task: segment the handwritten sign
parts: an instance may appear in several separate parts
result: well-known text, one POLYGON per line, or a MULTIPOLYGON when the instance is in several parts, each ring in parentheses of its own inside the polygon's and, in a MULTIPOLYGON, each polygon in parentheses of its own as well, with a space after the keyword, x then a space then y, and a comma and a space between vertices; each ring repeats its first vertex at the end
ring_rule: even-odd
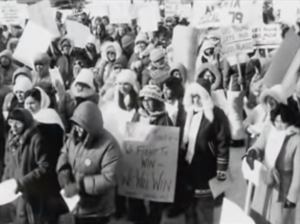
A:
POLYGON ((252 30, 247 27, 230 27, 226 28, 222 28, 222 51, 224 55, 232 55, 237 54, 248 53, 253 51, 253 47, 252 30))
POLYGON ((0 2, 0 19, 1 23, 8 24, 19 24, 23 22, 23 20, 27 19, 28 17, 28 12, 27 10, 28 6, 26 5, 22 5, 18 4, 14 1, 9 1, 11 2, 0 2))
POLYGON ((176 178, 178 153, 179 137, 179 129, 174 127, 167 127, 147 125, 140 123, 127 123, 123 151, 123 160, 121 164, 121 168, 122 172, 119 172, 119 194, 125 196, 159 202, 173 202, 174 198, 176 178))
POLYGON ((264 25, 252 28, 253 34, 254 46, 257 48, 278 48, 280 45, 282 41, 281 33, 281 29, 279 25, 280 24, 274 24, 270 25, 264 25))
POLYGON ((180 9, 181 1, 182 0, 165 0, 165 16, 167 17, 171 17, 177 15, 178 15, 180 9))
POLYGON ((16 49, 13 55, 14 58, 19 61, 32 68, 34 68, 34 57, 39 53, 43 53, 47 52, 47 50, 51 42, 52 38, 52 37, 51 33, 47 30, 31 21, 29 21, 26 26, 24 31, 20 39, 16 49))
POLYGON ((194 3, 192 19, 192 26, 200 29, 210 27, 216 27, 232 25, 251 25, 257 23, 262 22, 262 1, 248 0, 250 1, 232 0, 214 0, 210 1, 195 1, 194 3))

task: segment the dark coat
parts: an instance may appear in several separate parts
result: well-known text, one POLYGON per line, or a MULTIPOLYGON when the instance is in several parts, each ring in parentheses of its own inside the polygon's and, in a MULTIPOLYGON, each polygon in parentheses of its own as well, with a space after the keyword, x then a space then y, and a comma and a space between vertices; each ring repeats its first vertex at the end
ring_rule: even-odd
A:
POLYGON ((226 171, 228 167, 229 161, 230 135, 230 128, 228 119, 223 111, 219 107, 214 107, 213 111, 214 119, 211 123, 204 115, 203 117, 198 132, 196 141, 195 148, 194 156, 188 169, 189 171, 189 177, 191 186, 195 189, 200 189, 204 190, 209 189, 208 181, 216 176, 216 171, 226 171))
MULTIPOLYGON (((117 182, 116 177, 117 167, 120 156, 120 147, 115 138, 107 131, 103 127, 103 123, 102 116, 98 108, 98 106, 91 102, 82 102, 76 109, 72 118, 72 121, 78 124, 87 132, 87 138, 83 141, 77 141, 73 133, 70 134, 61 152, 57 166, 57 172, 59 173, 67 171, 71 173, 76 183, 82 186, 80 193, 80 201, 76 210, 77 216, 82 217, 96 216, 97 217, 109 217, 115 210, 114 206, 115 189, 117 182)), ((64 180, 65 183, 74 181, 69 178, 69 180, 64 180)), ((64 188, 66 186, 60 186, 64 188)))
POLYGON ((51 174, 54 169, 48 157, 47 151, 50 148, 42 138, 35 123, 32 121, 30 127, 26 130, 19 140, 17 145, 15 145, 13 136, 10 132, 6 145, 5 166, 6 164, 3 180, 14 178, 20 183, 22 195, 21 197, 17 199, 16 206, 16 219, 17 223, 27 224, 44 223, 47 221, 54 224, 56 219, 60 214, 67 212, 67 208, 60 195, 58 189, 53 189, 51 184, 53 180, 51 174))

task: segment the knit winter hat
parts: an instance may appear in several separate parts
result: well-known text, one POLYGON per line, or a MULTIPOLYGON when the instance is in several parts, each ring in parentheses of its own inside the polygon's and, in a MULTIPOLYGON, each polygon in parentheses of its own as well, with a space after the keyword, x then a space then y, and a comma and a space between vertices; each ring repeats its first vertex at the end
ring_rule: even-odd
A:
POLYGON ((153 83, 153 84, 158 85, 159 85, 165 82, 170 76, 169 72, 168 71, 156 70, 152 70, 154 71, 150 71, 150 76, 153 83))
POLYGON ((24 76, 18 76, 15 81, 15 83, 13 87, 13 92, 15 93, 19 91, 24 93, 33 88, 33 85, 31 81, 28 77, 24 76))
POLYGON ((122 83, 129 83, 133 88, 134 90, 138 95, 139 91, 139 84, 137 80, 137 76, 136 73, 129 69, 123 69, 118 75, 116 81, 117 84, 122 83))
POLYGON ((13 74, 13 81, 12 79, 13 85, 16 81, 17 77, 21 76, 25 76, 26 77, 31 81, 32 81, 32 75, 30 70, 26 67, 20 67, 22 68, 18 68, 13 74))
POLYGON ((155 62, 165 57, 165 54, 163 49, 153 49, 150 53, 150 60, 153 62, 155 62))
POLYGON ((74 84, 75 85, 79 83, 81 83, 85 84, 91 88, 92 90, 96 91, 96 89, 94 83, 94 76, 93 72, 89 69, 82 68, 76 78, 74 84))
POLYGON ((142 98, 146 97, 151 98, 157 100, 161 102, 164 102, 163 98, 163 94, 159 87, 155 85, 148 85, 144 86, 142 90, 141 90, 139 95, 141 99, 142 98))
POLYGON ((211 94, 211 85, 209 81, 209 80, 202 78, 198 78, 196 81, 196 83, 200 84, 209 94, 210 96, 211 94))
POLYGON ((34 120, 33 117, 29 111, 25 109, 21 108, 16 108, 18 109, 13 110, 9 115, 8 119, 16 120, 22 122, 25 126, 27 128, 31 126, 34 120))
POLYGON ((139 33, 135 40, 135 44, 138 44, 140 42, 145 42, 143 43, 147 44, 149 43, 148 36, 147 35, 143 33, 139 33))
POLYGON ((134 37, 132 35, 128 35, 128 34, 124 36, 123 36, 121 40, 121 44, 123 49, 129 46, 134 43, 134 37))

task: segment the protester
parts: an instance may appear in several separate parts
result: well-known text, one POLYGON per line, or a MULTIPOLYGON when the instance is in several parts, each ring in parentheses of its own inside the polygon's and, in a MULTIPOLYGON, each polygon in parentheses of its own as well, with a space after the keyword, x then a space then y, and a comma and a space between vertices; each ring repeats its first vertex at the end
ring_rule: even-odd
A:
POLYGON ((14 63, 14 61, 12 57, 12 53, 8 50, 5 50, 0 53, 0 75, 2 75, 3 79, 3 83, 6 85, 12 85, 12 79, 13 73, 17 70, 18 66, 14 63))
POLYGON ((3 77, 0 73, 0 107, 2 108, 4 101, 7 95, 11 92, 11 88, 9 86, 4 84, 3 81, 3 77))
POLYGON ((9 115, 8 122, 10 126, 10 132, 6 143, 5 164, 5 169, 3 177, 3 180, 14 179, 16 184, 16 189, 10 189, 16 193, 23 193, 16 201, 16 212, 15 223, 56 223, 58 216, 66 212, 67 210, 58 191, 56 193, 48 184, 48 175, 53 169, 47 157, 47 150, 49 146, 45 145, 41 136, 38 131, 36 124, 30 112, 24 109, 16 109, 9 115))
POLYGON ((13 81, 14 85, 13 88, 13 92, 10 93, 6 95, 3 105, 3 111, 5 115, 7 119, 8 114, 14 110, 15 109, 24 107, 25 95, 25 94, 28 90, 32 89, 33 85, 31 79, 31 74, 29 70, 28 69, 20 68, 15 72, 13 77, 14 77, 13 81))
POLYGON ((95 37, 91 35, 88 39, 87 42, 86 46, 83 52, 83 57, 81 57, 85 59, 86 66, 89 67, 94 67, 100 56, 98 53, 97 48, 97 47, 99 48, 101 46, 97 45, 97 41, 95 37))
POLYGON ((42 82, 52 83, 51 77, 50 74, 50 64, 51 60, 49 56, 46 53, 36 54, 34 61, 35 69, 35 71, 33 71, 33 83, 34 85, 38 85, 42 82))
POLYGON ((2 177, 4 170, 4 163, 5 147, 5 120, 1 109, 0 112, 1 110, 0 117, 0 179, 2 179, 2 177))
POLYGON ((9 51, 13 54, 19 42, 19 39, 17 38, 12 38, 8 41, 7 46, 7 50, 11 50, 9 51))
POLYGON ((115 209, 114 200, 115 194, 117 165, 120 158, 120 148, 115 138, 107 131, 103 127, 103 120, 101 112, 95 104, 87 101, 80 104, 76 109, 72 118, 72 131, 63 148, 57 166, 58 177, 61 186, 64 190, 64 195, 69 198, 79 194, 80 200, 74 213, 75 219, 75 223, 88 224, 109 223, 111 217, 115 209))
POLYGON ((121 46, 123 50, 123 52, 127 59, 129 61, 131 57, 134 52, 135 42, 135 36, 128 34, 124 35, 121 39, 121 46))
POLYGON ((215 205, 219 207, 222 196, 214 199, 208 183, 212 178, 216 177, 220 181, 224 181, 227 177, 227 171, 229 162, 230 130, 228 119, 223 111, 214 105, 210 96, 210 83, 206 80, 200 78, 194 83, 187 87, 184 102, 187 112, 186 125, 185 123, 183 146, 186 150, 186 159, 189 164, 186 175, 189 181, 193 194, 192 203, 186 213, 187 223, 213 223, 215 205))
POLYGON ((252 205, 255 221, 258 223, 263 223, 268 222, 276 224, 283 223, 295 223, 295 208, 299 198, 300 182, 299 174, 300 170, 299 162, 300 150, 299 144, 300 130, 295 125, 298 121, 298 117, 297 112, 287 105, 280 103, 271 112, 270 118, 271 123, 264 128, 259 138, 248 151, 245 159, 252 170, 254 166, 254 161, 262 161, 266 174, 255 191, 252 205))
POLYGON ((183 86, 185 86, 185 85, 187 81, 187 72, 185 66, 180 63, 176 63, 178 64, 173 64, 170 69, 170 75, 171 77, 175 77, 181 80, 183 86))
POLYGON ((75 108, 81 103, 85 101, 91 101, 98 105, 99 101, 99 97, 95 84, 94 76, 91 70, 87 69, 81 69, 80 73, 79 73, 71 87, 71 89, 66 92, 65 93, 58 103, 58 111, 63 121, 66 128, 66 132, 68 133, 69 132, 71 128, 70 119, 73 115, 75 108))
MULTIPOLYGON (((163 98, 163 94, 161 90, 155 85, 146 85, 140 92, 139 97, 140 95, 141 105, 137 113, 133 117, 132 122, 138 122, 146 124, 156 125, 163 126, 172 126, 172 122, 168 115, 167 111, 165 110, 165 106, 163 98)), ((145 205, 143 200, 135 199, 129 199, 129 219, 135 223, 142 223, 147 221, 151 224, 156 224, 161 222, 165 205, 164 203, 150 202, 149 207, 150 210, 148 216, 147 214, 145 205)))

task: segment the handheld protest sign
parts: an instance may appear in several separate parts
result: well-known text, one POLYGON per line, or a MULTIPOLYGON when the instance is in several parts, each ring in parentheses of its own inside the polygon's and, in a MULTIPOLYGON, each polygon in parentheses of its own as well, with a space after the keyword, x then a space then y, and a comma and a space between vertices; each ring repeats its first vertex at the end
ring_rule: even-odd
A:
POLYGON ((254 26, 252 30, 253 34, 254 46, 256 48, 261 48, 265 49, 270 48, 279 48, 280 45, 282 41, 281 33, 281 29, 279 24, 271 24, 269 25, 260 25, 255 27, 254 26))
POLYGON ((31 21, 29 21, 26 26, 24 31, 21 37, 13 55, 13 58, 32 68, 34 68, 34 57, 39 53, 46 53, 50 45, 52 38, 52 34, 47 30, 31 21))
MULTIPOLYGON (((277 84, 282 84, 283 81, 288 71, 289 71, 289 73, 295 74, 299 67, 300 59, 299 61, 300 38, 291 28, 286 34, 286 35, 281 45, 274 56, 272 60, 272 62, 264 78, 264 84, 269 88, 277 84)), ((288 83, 288 80, 286 80, 285 83, 288 83)))
POLYGON ((156 1, 152 3, 146 3, 140 6, 140 7, 138 10, 138 23, 141 28, 141 32, 153 32, 158 30, 158 23, 160 19, 159 11, 159 7, 156 1))
POLYGON ((177 163, 173 163, 178 160, 179 132, 179 128, 173 127, 156 126, 140 123, 127 123, 125 134, 122 161, 120 167, 121 172, 118 173, 118 192, 120 195, 147 200, 161 202, 174 202, 177 167, 177 163))
POLYGON ((198 45, 199 30, 195 29, 195 28, 177 25, 174 29, 172 42, 173 54, 173 62, 176 63, 180 63, 184 65, 187 71, 187 81, 189 82, 193 82, 194 80, 195 66, 196 64, 198 45))
POLYGON ((76 21, 66 20, 67 36, 69 38, 74 41, 75 46, 79 48, 85 48, 88 39, 90 35, 90 31, 88 27, 76 21))

